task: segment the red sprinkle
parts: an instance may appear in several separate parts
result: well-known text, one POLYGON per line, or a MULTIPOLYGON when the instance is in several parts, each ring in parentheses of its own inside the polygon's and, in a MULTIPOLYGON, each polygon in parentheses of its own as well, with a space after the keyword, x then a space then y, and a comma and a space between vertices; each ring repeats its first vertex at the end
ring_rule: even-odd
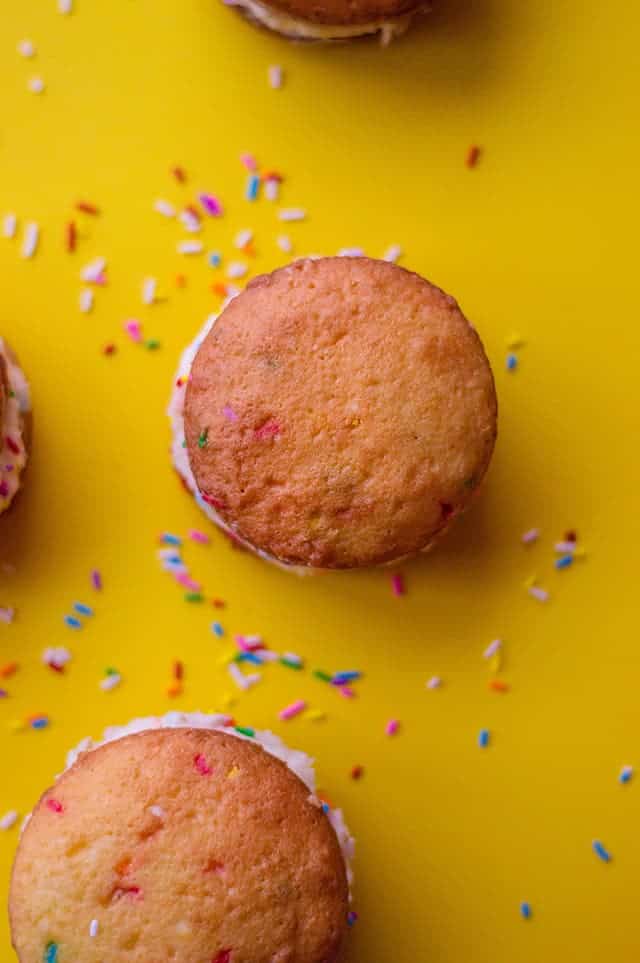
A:
POLYGON ((10 436, 6 436, 6 441, 7 445, 12 453, 16 455, 20 454, 21 448, 10 436))
POLYGON ((275 437, 280 434, 281 428, 278 422, 273 419, 269 419, 259 428, 254 431, 255 436, 260 440, 264 440, 275 437))
POLYGON ((76 204, 76 208, 77 210, 92 216, 97 216, 99 213, 99 208, 95 205, 91 203, 82 201, 76 204))
POLYGON ((59 813, 63 812, 63 805, 57 800, 53 798, 48 798, 46 805, 52 812, 59 813))
POLYGON ((361 765, 355 765, 352 769, 350 774, 352 779, 358 780, 363 776, 364 770, 361 765))
POLYGON ((184 676, 184 667, 182 661, 175 661, 173 665, 173 677, 177 680, 182 680, 184 676))
POLYGON ((222 599, 218 598, 213 598, 211 601, 213 606, 216 608, 224 608, 226 603, 222 599))
POLYGON ((213 507, 217 509, 224 509, 224 502, 214 496, 202 493, 202 497, 205 502, 213 507))
POLYGON ((469 149, 467 154, 466 161, 466 165, 468 168, 472 168, 476 167, 480 157, 481 153, 481 148, 476 145, 472 145, 469 149))
POLYGON ((499 679, 492 679, 489 683, 489 688, 494 691, 504 693, 510 690, 509 684, 503 680, 499 679))
POLYGON ((570 530, 565 533, 564 537, 564 541, 577 542, 578 539, 577 532, 573 530, 570 530))
POLYGON ((14 675, 18 668, 18 662, 10 662, 0 667, 0 678, 8 678, 14 675))
POLYGON ((186 173, 182 167, 176 166, 171 169, 171 172, 175 178, 179 183, 185 183, 187 178, 186 177, 186 173))
POLYGON ((403 577, 400 573, 395 573, 397 574, 392 575, 391 581, 393 594, 397 597, 399 597, 405 594, 406 590, 403 577))
POLYGON ((201 754, 199 754, 194 757, 194 764, 196 769, 200 775, 205 776, 211 775, 213 770, 209 766, 205 757, 201 754))
POLYGON ((115 354, 116 350, 116 345, 112 343, 109 343, 104 346, 102 350, 104 355, 109 356, 115 354))
POLYGON ((221 950, 212 960, 212 963, 230 963, 232 950, 230 949, 221 950))
POLYGON ((66 227, 66 247, 67 251, 71 252, 75 251, 76 247, 77 235, 76 226, 74 221, 69 221, 66 227))

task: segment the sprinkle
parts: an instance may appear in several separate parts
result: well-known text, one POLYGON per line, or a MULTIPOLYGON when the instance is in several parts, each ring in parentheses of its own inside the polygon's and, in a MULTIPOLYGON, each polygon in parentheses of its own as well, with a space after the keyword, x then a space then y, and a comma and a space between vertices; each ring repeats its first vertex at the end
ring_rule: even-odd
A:
POLYGON ((97 570, 92 570, 91 575, 91 583, 93 588, 99 592, 102 588, 102 578, 101 573, 97 570))
POLYGON ((81 280, 88 283, 98 283, 103 277, 103 273, 107 264, 105 257, 99 257, 88 263, 81 271, 80 276, 81 280))
POLYGON ((201 253, 203 249, 203 245, 202 242, 194 240, 184 240, 177 243, 177 253, 185 255, 193 255, 201 253))
POLYGON ((189 538, 193 541, 202 544, 209 544, 210 540, 209 536, 205 533, 199 530, 191 529, 188 533, 189 538))
POLYGON ((466 166, 469 168, 475 168, 479 160, 481 152, 481 148, 476 145, 472 145, 469 149, 466 158, 466 166))
POLYGON ((441 687, 442 683, 441 677, 437 676, 432 676, 426 683, 426 688, 433 690, 441 687))
POLYGON ((240 154, 240 161, 247 170, 254 172, 258 170, 258 164, 256 158, 252 155, 245 152, 240 154))
POLYGON ((494 639, 486 648, 483 653, 483 658, 488 659, 493 657, 502 647, 502 640, 498 639, 494 639))
POLYGON ((547 602, 550 596, 548 591, 534 584, 528 586, 528 593, 534 598, 542 602, 547 602))
POLYGON ((360 257, 364 256, 364 250, 360 247, 345 247, 338 250, 338 256, 347 257, 360 257))
POLYGON ((176 166, 171 169, 172 174, 179 183, 185 183, 187 178, 186 177, 186 172, 180 166, 176 166))
POLYGON ((278 218, 284 222, 293 222, 305 220, 307 215, 306 211, 301 208, 287 208, 283 209, 280 209, 278 213, 278 218))
POLYGON ((208 764, 206 758, 201 754, 199 754, 194 757, 194 765, 197 771, 200 775, 205 776, 211 775, 213 771, 208 764))
POLYGON ((211 626, 212 632, 218 637, 223 637, 225 633, 223 627, 220 622, 214 621, 211 626))
POLYGON ((286 653, 280 657, 279 662, 283 665, 292 669, 297 670, 302 669, 303 663, 302 659, 298 656, 292 654, 286 653))
POLYGON ((510 687, 508 683, 501 679, 494 678, 490 680, 489 685, 490 690, 502 693, 508 692, 510 687))
POLYGON ((64 621, 67 626, 71 628, 78 629, 82 628, 82 624, 79 619, 74 616, 70 615, 64 615, 64 621))
POLYGON ((94 291, 88 288, 86 288, 81 290, 79 297, 79 308, 82 313, 90 313, 94 305, 94 291))
POLYGON ((94 938, 97 936, 99 929, 99 922, 97 919, 93 919, 90 923, 89 930, 89 934, 90 938, 94 938))
POLYGON ((241 735, 245 736, 249 738, 255 738, 255 730, 250 727, 234 726, 234 730, 241 735))
POLYGON ((65 242, 66 250, 71 253, 75 251, 77 244, 77 231, 75 221, 71 221, 67 223, 65 230, 65 242))
POLYGON ((632 765, 626 765, 622 767, 619 776, 619 782, 622 784, 626 784, 630 782, 633 776, 634 771, 632 765))
POLYGON ((24 239, 21 252, 22 257, 26 259, 32 258, 36 251, 38 246, 40 230, 38 224, 34 222, 29 222, 26 226, 24 239))
POLYGON ((564 533, 564 537, 566 541, 577 542, 578 538, 577 534, 574 530, 570 530, 564 533))
POLYGON ((307 721, 315 722, 320 721, 326 719, 326 713, 321 710, 306 710, 304 717, 307 721))
POLYGON ((531 918, 532 914, 532 910, 531 905, 527 902, 521 902, 520 907, 520 912, 523 919, 527 920, 531 918))
POLYGON ((18 43, 17 50, 20 55, 25 58, 32 58, 35 54, 35 47, 33 43, 30 39, 24 39, 18 43))
POLYGON ((517 356, 513 353, 508 353, 506 360, 506 369, 509 371, 513 371, 517 368, 518 360, 517 356))
POLYGON ((298 700, 283 708, 278 714, 280 721, 286 721, 295 717, 305 710, 307 705, 304 700, 298 700))
POLYGON ((223 212, 223 207, 218 198, 213 195, 206 193, 201 193, 199 196, 199 200, 206 213, 214 217, 222 216, 223 212))
POLYGON ((234 261, 229 263, 226 273, 228 277, 232 279, 238 279, 244 277, 248 271, 248 266, 242 262, 234 261))
POLYGON ((364 773, 364 768, 360 765, 354 765, 351 770, 350 775, 353 780, 359 780, 364 773))
POLYGON ((43 959, 43 963, 58 963, 58 945, 54 942, 48 942, 46 946, 44 955, 43 959))
POLYGON ((98 216, 100 212, 98 207, 94 204, 86 201, 81 201, 76 203, 76 209, 81 212, 91 216, 98 216))
POLYGON ((181 212, 178 216, 180 221, 188 232, 193 233, 197 233, 201 231, 202 227, 200 219, 192 210, 188 209, 181 212))
POLYGON ((10 239, 14 238, 17 230, 17 219, 16 215, 12 213, 7 213, 3 219, 3 227, 2 229, 4 237, 10 239))
POLYGON ((253 231, 250 229, 244 229, 238 232, 234 240, 234 246, 242 251, 253 239, 253 231))
POLYGON ((264 191, 266 199, 273 202, 279 198, 280 186, 280 182, 279 178, 269 176, 264 179, 264 191))
POLYGON ((71 14, 73 7, 73 0, 58 0, 58 9, 61 14, 66 15, 71 14))
POLYGON ((269 84, 272 89, 280 89, 283 85, 283 68, 279 65, 275 64, 268 67, 268 78, 269 84))
POLYGON ((204 597, 201 592, 197 591, 191 591, 184 594, 184 600, 191 603, 199 603, 204 601, 204 597))
POLYGON ((398 732, 400 725, 399 721, 396 719, 392 719, 386 724, 385 731, 386 735, 391 736, 395 735, 398 732))
POLYGON ((48 809, 57 814, 63 813, 63 806, 57 799, 53 798, 48 798, 46 804, 48 809))
POLYGON ((230 963, 231 959, 231 949, 224 949, 219 951, 217 955, 213 958, 212 963, 230 963))
POLYGON ((349 927, 351 927, 357 922, 358 918, 358 913, 354 911, 349 911, 347 917, 347 922, 349 927))
POLYGON ((611 855, 600 841, 594 840, 592 843, 592 848, 595 854, 604 862, 609 862, 613 860, 611 855))
POLYGON ((4 679, 12 677, 18 669, 18 662, 10 662, 0 666, 0 678, 4 679))
POLYGON ((116 688, 122 681, 120 674, 116 672, 112 672, 99 682, 100 688, 104 691, 110 691, 116 688))
POLYGON ((149 807, 149 812, 154 816, 159 819, 165 819, 165 811, 158 805, 153 805, 149 807))
POLYGON ((293 249, 292 243, 290 239, 287 235, 279 235, 276 240, 277 245, 282 251, 286 253, 290 253, 293 249))
POLYGON ((573 554, 568 554, 558 558, 555 562, 555 568, 559 570, 569 567, 573 563, 574 559, 573 554))
POLYGON ((153 208, 155 211, 168 218, 174 218, 176 215, 176 208, 168 201, 160 198, 154 201, 153 208))
POLYGON ((397 244, 392 244, 386 251, 383 256, 383 260, 393 263, 396 263, 398 259, 402 256, 403 252, 401 246, 397 244))
POLYGON ((172 670, 174 679, 181 681, 184 677, 184 664, 178 660, 173 663, 172 670))
POLYGON ((232 662, 227 665, 229 674, 238 687, 239 688, 246 691, 251 687, 251 683, 249 677, 244 674, 237 665, 236 663, 232 662))
POLYGON ((535 542, 539 539, 540 535, 540 530, 537 528, 532 528, 523 533, 521 537, 522 543, 527 544, 531 544, 535 542))
POLYGON ((75 602, 73 607, 77 613, 86 616, 93 616, 94 614, 93 610, 87 605, 79 602, 75 602))
POLYGON ((156 298, 157 280, 152 277, 148 277, 143 280, 141 291, 142 301, 145 305, 149 305, 153 304, 156 298))
POLYGON ((14 810, 9 810, 0 820, 0 830, 7 831, 13 827, 17 821, 18 817, 18 813, 14 810))
POLYGON ((48 727, 50 722, 49 718, 45 715, 37 715, 28 720, 31 728, 38 730, 44 729, 48 727))
POLYGON ((360 679, 363 674, 357 670, 349 670, 336 673, 331 680, 332 683, 339 686, 360 679))
POLYGON ((404 582, 403 577, 399 572, 391 576, 392 593, 397 597, 404 595, 406 590, 404 582))
POLYGON ((29 91, 35 94, 39 94, 43 92, 45 88, 45 83, 42 77, 38 75, 35 75, 29 79, 28 83, 28 87, 29 91))
POLYGON ((332 683, 333 677, 327 673, 321 670, 315 669, 317 670, 313 670, 312 675, 316 678, 322 681, 332 683))
POLYGON ((182 539, 178 536, 172 533, 164 532, 160 537, 160 541, 164 544, 174 546, 182 546, 182 539))
POLYGON ((485 729, 481 729, 478 736, 478 744, 480 748, 485 748, 489 745, 490 739, 490 734, 489 730, 485 729))
POLYGON ((5 608, 0 607, 0 622, 8 624, 14 621, 15 614, 15 610, 9 607, 5 608))
POLYGON ((260 185, 260 177, 256 174, 253 173, 248 176, 245 193, 245 196, 248 201, 254 201, 257 199, 260 185))
POLYGON ((344 698, 356 698, 356 693, 353 689, 346 685, 336 686, 337 689, 344 698))
POLYGON ((68 649, 61 647, 47 647, 42 654, 42 663, 59 672, 64 672, 64 666, 71 660, 72 656, 68 649))

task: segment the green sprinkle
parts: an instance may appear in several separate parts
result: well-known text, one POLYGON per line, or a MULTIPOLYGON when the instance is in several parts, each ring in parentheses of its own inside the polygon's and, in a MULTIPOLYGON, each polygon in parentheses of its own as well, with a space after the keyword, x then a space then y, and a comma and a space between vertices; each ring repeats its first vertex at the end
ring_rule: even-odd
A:
POLYGON ((466 488, 473 488, 476 486, 477 480, 475 476, 472 476, 464 480, 463 485, 466 488))
POLYGON ((316 669, 317 670, 313 670, 312 675, 322 681, 327 682, 332 682, 332 676, 324 671, 316 669))
POLYGON ((43 959, 44 963, 57 963, 58 957, 58 944, 51 941, 46 945, 43 959))
POLYGON ((242 735, 246 736, 250 738, 255 738, 255 731, 253 728, 249 727, 235 726, 235 731, 242 735))
POLYGON ((105 670, 105 674, 108 676, 116 675, 118 674, 118 670, 113 667, 107 667, 105 670))
POLYGON ((204 448, 207 445, 209 429, 210 428, 206 427, 200 433, 198 440, 198 445, 200 449, 204 448))
POLYGON ((279 658, 280 663, 288 667, 298 671, 302 669, 302 664, 289 659, 283 656, 279 658))
POLYGON ((149 350, 157 350, 162 345, 158 339, 147 339, 145 342, 145 347, 149 350))
POLYGON ((186 448, 187 446, 187 444, 186 439, 183 439, 182 444, 182 448, 186 448))
POLYGON ((205 599, 201 592, 187 592, 184 596, 185 601, 190 602, 201 602, 205 599))

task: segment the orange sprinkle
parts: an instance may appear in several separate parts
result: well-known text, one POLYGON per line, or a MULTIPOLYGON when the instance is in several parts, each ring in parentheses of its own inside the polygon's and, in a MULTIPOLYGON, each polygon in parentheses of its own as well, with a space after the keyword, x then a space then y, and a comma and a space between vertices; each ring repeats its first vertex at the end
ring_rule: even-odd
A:
POLYGON ((214 598, 210 601, 212 601, 212 605, 216 608, 224 608, 225 606, 225 601, 219 598, 214 598))
POLYGON ((184 676, 184 667, 182 661, 175 661, 173 665, 173 675, 174 679, 178 680, 182 680, 184 676))
POLYGON ((261 181, 274 180, 280 182, 284 181, 283 175, 275 171, 265 171, 261 176, 261 181))
POLYGON ((14 675, 18 668, 18 663, 14 662, 10 662, 0 667, 0 678, 8 678, 14 675))
POLYGON ((466 165, 468 168, 472 168, 476 167, 480 157, 481 153, 481 148, 476 145, 472 145, 469 149, 467 154, 466 161, 466 165))
POLYGON ((250 257, 256 257, 256 252, 252 242, 250 240, 242 249, 243 253, 250 257))
POLYGON ((227 295, 227 289, 226 285, 220 282, 216 282, 210 286, 213 293, 217 294, 223 297, 227 295))
POLYGON ((181 274, 176 276, 175 281, 176 286, 183 289, 186 285, 186 276, 181 274))
POLYGON ((92 216, 97 216, 99 213, 99 208, 95 205, 89 202, 81 201, 76 204, 76 208, 77 210, 92 216))
POLYGON ((170 697, 175 697, 182 693, 182 688, 181 683, 177 682, 170 686, 167 690, 167 695, 170 697))
POLYGON ((66 227, 66 248, 68 252, 72 252, 76 250, 77 233, 76 226, 74 221, 69 221, 66 227))
POLYGON ((171 169, 171 172, 177 181, 181 183, 185 183, 186 179, 186 173, 182 167, 176 166, 171 169))
POLYGON ((489 688, 494 691, 503 693, 509 691, 509 684, 504 681, 500 679, 492 679, 489 683, 489 688))

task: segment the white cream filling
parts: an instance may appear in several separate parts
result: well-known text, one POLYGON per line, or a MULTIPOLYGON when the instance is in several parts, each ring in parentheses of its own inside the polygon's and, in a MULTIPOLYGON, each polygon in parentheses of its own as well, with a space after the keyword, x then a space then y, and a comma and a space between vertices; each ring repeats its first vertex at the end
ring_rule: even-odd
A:
POLYGON ((8 507, 20 488, 21 474, 26 465, 28 457, 23 436, 23 418, 31 410, 29 387, 23 372, 20 368, 9 356, 2 338, 0 338, 0 352, 6 364, 8 387, 2 431, 0 458, 0 514, 8 507), (13 451, 11 447, 17 447, 18 451, 13 451))
POLYGON ((287 37, 295 39, 330 41, 348 39, 380 33, 382 44, 386 46, 393 38, 406 32, 412 18, 413 12, 396 17, 382 18, 365 23, 346 25, 321 24, 296 17, 273 8, 257 0, 224 0, 226 5, 239 7, 246 11, 255 21, 268 28, 287 37))
MULTIPOLYGON (((310 790, 309 800, 316 806, 323 806, 316 794, 314 760, 302 751, 291 749, 275 734, 266 730, 254 730, 253 737, 243 734, 230 725, 230 717, 221 714, 183 713, 173 711, 159 717, 143 717, 135 719, 125 725, 108 727, 104 732, 102 740, 97 742, 87 737, 68 753, 66 761, 66 771, 70 768, 82 754, 129 735, 162 728, 196 728, 223 732, 234 737, 257 743, 267 752, 284 762, 310 790)), ((341 809, 324 808, 335 833, 343 855, 350 889, 353 881, 352 861, 355 853, 355 842, 348 829, 341 809)))

